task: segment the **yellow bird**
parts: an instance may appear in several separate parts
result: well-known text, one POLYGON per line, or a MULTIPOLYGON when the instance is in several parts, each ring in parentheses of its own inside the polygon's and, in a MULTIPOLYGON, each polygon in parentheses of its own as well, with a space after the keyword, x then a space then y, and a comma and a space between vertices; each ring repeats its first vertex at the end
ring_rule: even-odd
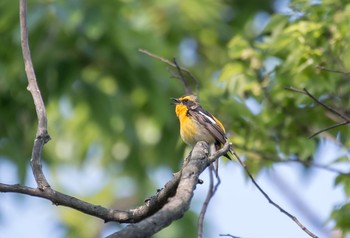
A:
MULTIPOLYGON (((180 133, 181 137, 186 144, 193 146, 199 141, 204 141, 209 144, 214 144, 216 150, 220 149, 227 141, 227 138, 225 134, 225 129, 221 122, 210 113, 201 107, 197 99, 194 95, 189 95, 178 98, 171 98, 176 106, 175 111, 180 123, 180 133)), ((227 155, 225 156, 230 159, 227 155)))

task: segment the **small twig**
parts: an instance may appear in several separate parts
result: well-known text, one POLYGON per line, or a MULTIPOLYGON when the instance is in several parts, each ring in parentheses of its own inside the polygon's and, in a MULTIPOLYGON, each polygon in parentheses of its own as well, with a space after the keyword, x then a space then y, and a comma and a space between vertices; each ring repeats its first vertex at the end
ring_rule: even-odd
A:
MULTIPOLYGON (((148 51, 143 49, 139 49, 138 51, 145 54, 149 56, 157 59, 175 68, 176 68, 176 65, 170 61, 162 57, 155 54, 151 53, 148 51)), ((189 71, 185 68, 181 67, 182 72, 183 71, 187 71, 185 72, 189 71)))
POLYGON ((296 89, 292 87, 285 87, 285 89, 295 92, 304 94, 308 96, 314 101, 318 104, 322 106, 326 109, 334 114, 338 115, 340 117, 345 120, 344 122, 333 125, 319 131, 318 131, 310 136, 309 135, 309 139, 310 139, 321 133, 340 126, 346 125, 350 123, 350 117, 349 117, 333 108, 325 104, 319 100, 314 96, 305 88, 303 88, 303 90, 296 89))
POLYGON ((31 165, 36 182, 39 189, 42 190, 50 186, 46 179, 42 170, 41 159, 42 150, 45 143, 49 141, 50 137, 47 130, 47 122, 46 111, 44 103, 37 82, 34 69, 32 62, 28 40, 27 13, 27 0, 20 0, 20 18, 21 40, 21 44, 26 73, 28 80, 28 90, 30 91, 33 98, 38 119, 38 128, 32 151, 31 165))
POLYGON ((229 234, 219 234, 219 236, 224 237, 238 238, 242 238, 240 237, 229 234))
POLYGON ((350 74, 350 72, 345 71, 337 70, 330 69, 323 66, 318 65, 317 67, 316 65, 316 68, 322 70, 330 72, 337 73, 341 74, 348 75, 350 74))
POLYGON ((310 139, 323 132, 336 128, 340 126, 346 125, 350 123, 350 121, 344 121, 346 122, 339 123, 328 127, 318 131, 310 136, 308 138, 310 139))
POLYGON ((241 166, 242 166, 253 183, 257 188, 263 195, 268 201, 271 204, 281 211, 283 213, 293 220, 299 227, 311 237, 315 238, 319 238, 309 230, 293 215, 288 212, 272 200, 267 194, 257 183, 245 164, 236 153, 236 152, 232 150, 232 154, 236 157, 241 166))
POLYGON ((298 89, 295 88, 290 86, 291 87, 284 87, 284 89, 295 92, 303 94, 306 94, 305 91, 298 89))
POLYGON ((342 118, 347 121, 350 122, 350 118, 342 113, 340 112, 339 112, 333 108, 325 104, 320 101, 315 97, 305 88, 303 90, 306 94, 307 95, 311 98, 316 102, 321 105, 328 110, 342 118))
POLYGON ((182 71, 176 60, 176 58, 173 58, 173 61, 176 67, 176 68, 178 71, 180 78, 184 85, 185 89, 185 91, 186 95, 190 95, 193 94, 191 90, 185 77, 183 76, 182 71))
MULTIPOLYGON (((178 63, 174 63, 162 57, 152 53, 144 49, 139 49, 138 51, 145 54, 149 56, 157 59, 177 69, 178 69, 179 72, 184 72, 188 74, 191 79, 195 82, 196 86, 196 93, 198 97, 199 87, 199 82, 196 77, 194 77, 192 73, 187 69, 185 67, 181 67, 176 64, 178 63)), ((186 90, 187 87, 185 86, 186 95, 187 94, 192 94, 191 91, 191 89, 188 93, 186 90)), ((183 80, 183 78, 186 79, 185 77, 177 77, 173 75, 172 76, 174 77, 183 80)), ((186 84, 188 85, 187 82, 186 84)))
POLYGON ((203 236, 203 230, 204 218, 210 201, 214 196, 217 190, 219 185, 221 184, 221 180, 219 176, 215 170, 213 164, 210 164, 208 171, 209 171, 209 178, 210 180, 209 185, 209 189, 206 198, 204 202, 199 216, 197 228, 197 237, 200 238, 203 236), (217 181, 214 187, 214 178, 213 174, 215 174, 217 181))
POLYGON ((260 156, 258 157, 261 158, 261 159, 278 163, 298 163, 303 165, 304 166, 311 167, 319 169, 322 169, 326 171, 335 173, 339 175, 350 175, 350 173, 342 171, 325 164, 320 164, 313 161, 306 160, 302 160, 298 158, 296 159, 289 159, 291 158, 283 159, 279 159, 274 157, 274 155, 268 153, 264 153, 263 151, 251 149, 252 148, 242 147, 236 147, 236 149, 238 148, 241 150, 249 151, 249 153, 253 153, 260 156))
POLYGON ((346 176, 350 175, 349 173, 345 172, 339 170, 324 164, 319 164, 314 162, 306 161, 298 159, 283 159, 283 160, 271 158, 265 157, 264 157, 261 159, 272 161, 278 163, 298 163, 304 165, 302 166, 306 166, 316 168, 335 173, 339 175, 346 175, 346 176))

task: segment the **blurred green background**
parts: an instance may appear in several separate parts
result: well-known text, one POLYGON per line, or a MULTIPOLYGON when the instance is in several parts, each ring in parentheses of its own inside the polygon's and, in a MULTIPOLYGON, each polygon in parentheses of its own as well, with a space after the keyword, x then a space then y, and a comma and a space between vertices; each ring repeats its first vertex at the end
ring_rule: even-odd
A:
MULTIPOLYGON (((201 104, 220 118, 226 126, 230 139, 255 175, 274 166, 273 160, 281 161, 296 159, 312 162, 317 159, 314 154, 322 137, 334 141, 344 153, 331 163, 348 165, 349 127, 345 126, 326 132, 312 139, 307 138, 315 132, 342 120, 315 103, 307 96, 287 91, 284 87, 306 88, 319 99, 345 114, 349 114, 350 74, 339 74, 317 69, 317 65, 344 71, 350 70, 349 26, 350 22, 350 2, 334 0, 316 1, 297 0, 291 1, 288 8, 280 9, 287 2, 278 0, 261 1, 255 0, 243 1, 203 0, 103 1, 91 0, 47 1, 29 1, 28 14, 30 47, 38 81, 47 108, 49 133, 53 139, 44 147, 43 161, 52 186, 58 190, 94 203, 124 209, 138 206, 178 170, 186 153, 184 143, 179 139, 178 122, 169 98, 182 96, 185 90, 177 79, 172 78, 167 65, 137 51, 141 48, 170 59, 175 57, 199 79, 201 104), (80 187, 77 181, 84 177, 94 181, 90 186, 80 187), (76 178, 64 174, 78 174, 76 178)), ((26 183, 28 167, 37 121, 31 96, 26 90, 27 83, 20 46, 18 1, 2 0, 0 6, 0 163, 9 163, 16 165, 18 182, 26 183)), ((58 209, 65 237, 90 237, 103 229, 99 220, 68 209, 58 209)), ((159 237, 195 237, 197 214, 191 212, 163 232, 159 237)), ((345 202, 336 206, 329 218, 342 237, 350 230, 350 206, 345 202)), ((350 176, 339 175, 335 183, 343 189, 346 197, 350 195, 350 176)), ((305 175, 310 170, 306 166, 305 175)))

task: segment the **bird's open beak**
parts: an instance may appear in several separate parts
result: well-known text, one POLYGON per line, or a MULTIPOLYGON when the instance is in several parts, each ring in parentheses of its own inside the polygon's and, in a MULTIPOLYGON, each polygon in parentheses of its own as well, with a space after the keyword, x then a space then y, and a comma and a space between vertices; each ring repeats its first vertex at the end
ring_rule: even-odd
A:
POLYGON ((175 105, 176 105, 180 103, 180 100, 176 98, 169 98, 174 101, 170 104, 175 105))

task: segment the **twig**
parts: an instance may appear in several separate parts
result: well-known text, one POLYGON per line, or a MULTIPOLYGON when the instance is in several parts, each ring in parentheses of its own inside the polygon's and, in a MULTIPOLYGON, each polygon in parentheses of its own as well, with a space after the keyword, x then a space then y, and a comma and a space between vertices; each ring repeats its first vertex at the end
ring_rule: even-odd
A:
POLYGON ((335 173, 339 175, 350 175, 350 173, 339 170, 328 165, 324 164, 315 163, 314 161, 304 160, 298 159, 300 158, 294 159, 288 159, 290 158, 284 159, 279 159, 274 157, 274 155, 268 153, 264 153, 263 151, 258 150, 245 147, 237 147, 236 145, 236 150, 237 148, 241 150, 249 151, 249 153, 253 153, 259 155, 261 159, 270 161, 278 163, 290 163, 290 162, 302 164, 302 165, 319 169, 323 169, 323 170, 335 173))
MULTIPOLYGON (((198 97, 199 87, 199 82, 196 77, 194 77, 192 73, 187 69, 185 67, 181 67, 177 65, 176 60, 174 63, 162 57, 152 53, 144 49, 139 49, 138 51, 145 54, 149 56, 157 59, 175 68, 180 72, 182 71, 183 72, 187 73, 191 79, 195 82, 196 86, 196 93, 198 97)), ((187 91, 188 85, 187 87, 188 83, 182 82, 185 84, 185 90, 186 94, 192 94, 191 90, 187 91)), ((173 75, 172 76, 182 80, 187 78, 183 77, 177 77, 173 75)))
POLYGON ((190 95, 193 94, 191 90, 185 77, 183 76, 182 71, 176 60, 176 58, 173 58, 173 61, 176 67, 176 68, 178 71, 180 78, 184 85, 185 89, 185 91, 186 95, 190 95))
POLYGON ((346 125, 350 123, 350 121, 344 121, 346 122, 339 123, 328 127, 318 131, 310 136, 308 138, 310 139, 323 132, 336 128, 340 126, 346 125))
POLYGON ((340 126, 346 125, 350 123, 350 117, 349 117, 333 108, 325 104, 319 100, 314 96, 305 88, 303 88, 303 90, 296 89, 292 87, 285 87, 285 89, 295 92, 304 94, 308 96, 312 99, 318 104, 322 106, 326 109, 334 114, 338 115, 340 117, 345 120, 344 122, 333 125, 326 128, 318 131, 310 136, 309 135, 309 139, 310 139, 321 133, 340 126))
POLYGON ((220 177, 219 176, 216 172, 214 168, 213 164, 210 164, 208 171, 209 173, 209 189, 205 200, 202 207, 199 217, 197 227, 197 237, 200 238, 203 236, 203 230, 204 218, 210 201, 214 196, 218 188, 218 187, 221 183, 220 177), (215 174, 217 181, 214 187, 214 178, 213 174, 215 174))
MULTIPOLYGON (((157 59, 175 68, 176 68, 176 65, 170 61, 162 57, 149 52, 149 51, 143 49, 139 49, 138 51, 145 54, 149 56, 157 59)), ((188 72, 190 71, 185 68, 181 67, 181 70, 184 71, 188 72)))
POLYGON ((28 86, 27 88, 30 92, 33 98, 38 119, 38 128, 34 142, 32 153, 31 164, 33 172, 37 185, 40 190, 44 190, 45 188, 50 187, 42 171, 41 158, 42 151, 44 144, 50 140, 50 137, 47 130, 47 123, 46 110, 37 82, 32 62, 28 40, 27 15, 27 0, 20 0, 20 17, 21 39, 21 44, 26 73, 28 81, 28 86))
POLYGON ((316 68, 322 70, 330 72, 337 73, 341 74, 348 75, 350 74, 350 72, 345 71, 337 70, 330 69, 323 66, 317 65, 316 68))
POLYGON ((284 89, 295 92, 303 94, 306 94, 305 91, 298 89, 295 88, 290 86, 291 87, 284 87, 284 89))
POLYGON ((278 163, 297 163, 301 164, 305 166, 312 167, 335 173, 339 175, 346 175, 346 176, 350 175, 349 173, 345 172, 339 170, 324 164, 319 164, 314 162, 306 161, 298 159, 283 159, 283 160, 266 157, 264 157, 261 159, 272 161, 278 163))
POLYGON ((235 151, 231 150, 233 155, 235 156, 240 164, 244 169, 249 177, 253 183, 268 201, 271 204, 281 211, 283 213, 293 220, 299 227, 311 237, 315 238, 319 238, 309 230, 293 215, 288 212, 272 200, 267 194, 257 183, 245 164, 236 153, 235 151))
POLYGON ((350 118, 342 113, 340 112, 339 112, 333 108, 323 103, 316 98, 305 88, 302 90, 305 91, 306 95, 307 95, 311 98, 316 102, 321 105, 325 108, 330 111, 347 121, 350 122, 350 118))
POLYGON ((224 237, 238 238, 240 238, 240 237, 229 234, 219 234, 219 236, 224 237))

